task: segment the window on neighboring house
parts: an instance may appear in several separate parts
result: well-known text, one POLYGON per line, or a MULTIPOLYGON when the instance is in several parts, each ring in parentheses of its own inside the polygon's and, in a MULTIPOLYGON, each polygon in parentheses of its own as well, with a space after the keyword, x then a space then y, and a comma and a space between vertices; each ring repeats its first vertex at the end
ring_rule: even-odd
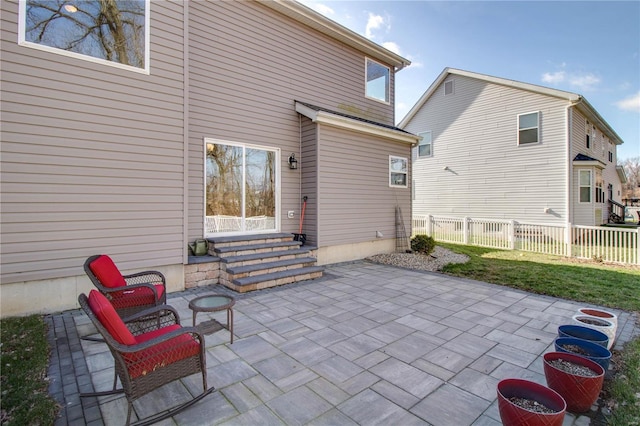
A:
POLYGON ((610 151, 608 151, 608 160, 609 162, 613 162, 613 153, 610 151))
POLYGON ((539 143, 540 140, 539 135, 539 112, 532 112, 534 113, 518 114, 518 144, 521 145, 526 144, 539 143))
POLYGON ((579 201, 583 203, 591 203, 591 190, 592 184, 591 171, 587 170, 580 170, 579 173, 579 201))
POLYGON ((366 96, 386 103, 390 103, 390 68, 368 58, 366 60, 366 96))
POLYGON ((20 0, 20 23, 19 40, 20 44, 83 59, 136 69, 148 72, 149 68, 149 0, 114 0, 110 1, 100 0, 20 0))
POLYGON ((425 157, 429 157, 433 156, 433 151, 432 134, 431 130, 426 132, 421 132, 417 134, 423 138, 418 145, 418 157, 420 158, 425 157))
POLYGON ((605 199, 605 194, 603 188, 603 182, 601 174, 598 173, 596 177, 595 194, 596 192, 596 203, 604 203, 605 199))
POLYGON ((454 93, 454 82, 453 80, 449 80, 444 83, 444 95, 450 95, 454 93))
POLYGON ((403 157, 389 156, 389 187, 400 187, 407 188, 408 170, 408 159, 403 157))
POLYGON ((589 134, 587 134, 586 137, 586 148, 589 149, 591 148, 591 138, 589 134))

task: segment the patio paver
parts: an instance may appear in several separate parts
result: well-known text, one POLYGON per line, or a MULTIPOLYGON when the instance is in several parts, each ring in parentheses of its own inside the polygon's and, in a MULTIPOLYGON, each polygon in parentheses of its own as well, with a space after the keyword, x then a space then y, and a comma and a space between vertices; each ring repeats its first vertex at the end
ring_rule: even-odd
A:
MULTIPOLYGON (((541 356, 552 348, 558 325, 571 322, 571 316, 585 304, 518 291, 504 287, 427 272, 413 271, 360 261, 329 266, 321 279, 239 295, 218 285, 169 294, 168 302, 179 310, 182 322, 190 326, 189 300, 206 293, 226 293, 236 297, 233 345, 226 330, 206 336, 208 382, 218 390, 187 410, 159 424, 166 425, 374 425, 494 426, 500 424, 495 395, 496 382, 506 377, 519 377, 545 384, 541 356)), ((81 392, 110 389, 113 377, 113 360, 105 344, 79 339, 95 332, 84 314, 77 310, 46 316, 53 350, 49 372, 50 392, 63 407, 56 425, 121 425, 126 417, 126 402, 123 395, 95 398, 79 398, 81 392)), ((133 404, 138 417, 171 407, 189 395, 201 392, 199 379, 194 375, 153 392, 133 404)), ((640 333, 635 315, 615 310, 619 314, 618 347, 640 333)), ((590 418, 567 413, 564 426, 587 426, 590 418)), ((199 313, 199 322, 212 318, 224 321, 219 313, 199 313)))

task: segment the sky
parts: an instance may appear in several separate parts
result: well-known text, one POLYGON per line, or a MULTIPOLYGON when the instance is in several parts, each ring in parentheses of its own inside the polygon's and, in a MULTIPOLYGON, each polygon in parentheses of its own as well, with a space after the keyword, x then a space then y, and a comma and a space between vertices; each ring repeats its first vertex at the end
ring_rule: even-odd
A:
POLYGON ((593 106, 625 143, 617 149, 619 161, 640 156, 640 1, 435 1, 413 0, 398 1, 334 0, 298 0, 303 4, 359 34, 410 60, 412 64, 396 74, 396 123, 401 120, 442 71, 448 67, 539 85, 580 94, 593 106))

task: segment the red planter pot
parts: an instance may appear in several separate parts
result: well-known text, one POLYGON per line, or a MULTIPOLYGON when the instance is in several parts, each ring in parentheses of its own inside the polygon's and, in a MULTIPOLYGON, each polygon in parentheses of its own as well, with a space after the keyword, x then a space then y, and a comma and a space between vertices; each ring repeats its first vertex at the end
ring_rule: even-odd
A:
POLYGON ((498 405, 499 411, 503 426, 562 426, 566 410, 566 404, 562 396, 552 389, 531 381, 520 379, 511 378, 502 380, 497 384, 498 405), (507 399, 512 397, 523 398, 533 400, 555 411, 554 413, 539 413, 520 407, 507 399))
POLYGON ((558 393, 565 399, 567 406, 567 411, 578 413, 587 412, 596 401, 602 388, 604 379, 605 372, 602 366, 595 362, 586 358, 572 353, 554 352, 544 353, 544 372, 548 387, 554 390, 558 393), (549 362, 560 359, 584 366, 588 368, 598 375, 594 377, 580 376, 569 373, 552 366, 549 362))

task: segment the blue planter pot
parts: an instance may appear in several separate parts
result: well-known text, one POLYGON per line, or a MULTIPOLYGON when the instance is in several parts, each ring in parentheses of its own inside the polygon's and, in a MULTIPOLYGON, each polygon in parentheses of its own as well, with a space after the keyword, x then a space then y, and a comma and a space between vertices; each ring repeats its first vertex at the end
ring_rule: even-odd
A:
POLYGON ((592 342, 581 339, 569 337, 559 337, 554 342, 556 351, 559 352, 571 353, 585 357, 599 364, 607 372, 611 357, 611 352, 606 348, 592 342), (576 346, 580 351, 573 351, 565 348, 565 345, 569 345, 576 346))
POLYGON ((604 333, 598 330, 592 328, 576 325, 568 325, 559 325, 558 332, 558 337, 571 337, 585 340, 590 341, 606 348, 608 344, 609 340, 608 336, 604 333))

